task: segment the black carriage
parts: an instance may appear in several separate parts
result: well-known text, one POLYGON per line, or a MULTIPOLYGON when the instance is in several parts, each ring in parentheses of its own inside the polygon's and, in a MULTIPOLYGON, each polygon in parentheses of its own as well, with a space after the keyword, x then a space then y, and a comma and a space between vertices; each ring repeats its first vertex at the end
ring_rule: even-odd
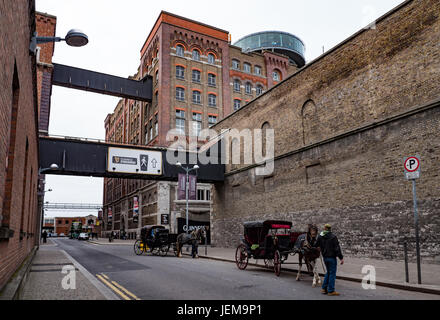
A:
POLYGON ((296 254, 295 242, 300 233, 291 231, 292 223, 288 221, 270 220, 264 221, 244 222, 244 236, 241 237, 241 244, 237 247, 235 257, 237 266, 241 271, 247 267, 249 258, 259 259, 263 259, 266 267, 273 268, 276 275, 279 276, 281 269, 281 265, 287 259, 289 254, 296 254))
POLYGON ((172 234, 163 226, 157 225, 155 226, 146 226, 141 229, 140 239, 135 242, 134 247, 134 251, 136 255, 140 255, 144 252, 149 252, 156 255, 166 256, 171 246, 175 254, 177 253, 176 242, 177 238, 177 234, 172 234))

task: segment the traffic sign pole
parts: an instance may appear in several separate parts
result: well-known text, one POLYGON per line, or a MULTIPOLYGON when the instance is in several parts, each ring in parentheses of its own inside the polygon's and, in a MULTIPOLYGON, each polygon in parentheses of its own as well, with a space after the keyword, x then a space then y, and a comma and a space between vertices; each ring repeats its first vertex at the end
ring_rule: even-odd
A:
POLYGON ((415 179, 412 179, 413 198, 414 206, 414 213, 415 225, 416 245, 417 264, 418 280, 418 284, 421 284, 421 268, 420 253, 420 249, 419 228, 419 224, 418 213, 417 202, 416 187, 416 183, 415 179))

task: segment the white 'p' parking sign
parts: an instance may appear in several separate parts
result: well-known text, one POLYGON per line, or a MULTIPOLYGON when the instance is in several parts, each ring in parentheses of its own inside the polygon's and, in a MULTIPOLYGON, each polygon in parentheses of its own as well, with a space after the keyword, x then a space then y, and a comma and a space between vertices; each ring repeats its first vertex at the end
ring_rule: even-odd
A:
POLYGON ((408 180, 416 179, 420 178, 420 166, 421 160, 420 162, 420 157, 416 156, 411 156, 404 159, 404 168, 405 178, 408 180))

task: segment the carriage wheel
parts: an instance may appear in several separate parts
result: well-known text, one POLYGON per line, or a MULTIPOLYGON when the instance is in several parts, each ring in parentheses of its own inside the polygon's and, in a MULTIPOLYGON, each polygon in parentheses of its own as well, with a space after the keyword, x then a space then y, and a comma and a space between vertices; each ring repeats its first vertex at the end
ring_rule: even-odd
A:
POLYGON ((167 245, 162 245, 160 248, 160 255, 162 256, 166 256, 168 252, 170 246, 169 244, 167 245))
POLYGON ((137 240, 134 245, 134 251, 136 255, 142 255, 142 254, 144 251, 144 246, 141 240, 137 240))
POLYGON ((152 253, 152 255, 158 255, 160 251, 160 249, 161 248, 157 247, 152 246, 151 248, 150 246, 150 253, 152 253))
POLYGON ((272 268, 274 265, 273 259, 264 259, 265 266, 268 268, 272 268))
POLYGON ((277 249, 275 252, 273 261, 274 265, 274 271, 277 277, 278 275, 279 277, 281 270, 281 256, 279 251, 277 249))
POLYGON ((247 266, 248 264, 249 256, 246 248, 245 245, 241 244, 237 247, 236 251, 235 258, 237 266, 240 270, 244 270, 247 266))

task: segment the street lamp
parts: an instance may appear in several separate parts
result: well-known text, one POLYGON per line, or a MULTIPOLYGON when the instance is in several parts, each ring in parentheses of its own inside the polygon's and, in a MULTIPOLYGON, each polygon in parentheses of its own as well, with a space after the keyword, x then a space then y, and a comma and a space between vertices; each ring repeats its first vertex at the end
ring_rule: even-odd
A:
POLYGON ((55 170, 59 168, 57 164, 54 163, 49 166, 51 167, 45 168, 39 168, 38 173, 39 175, 47 171, 51 170, 55 170))
POLYGON ((189 172, 199 169, 199 167, 198 165, 194 165, 193 168, 185 167, 184 168, 180 162, 178 162, 175 164, 179 167, 180 167, 185 170, 186 174, 186 183, 185 187, 186 193, 186 224, 187 228, 186 232, 187 234, 189 230, 188 213, 188 197, 189 179, 189 172))
POLYGON ((66 34, 65 38, 55 37, 38 37, 37 32, 34 32, 34 36, 31 39, 29 50, 34 54, 36 53, 37 44, 52 42, 56 42, 65 41, 69 46, 80 47, 85 45, 88 43, 88 39, 87 35, 78 29, 72 29, 66 34))

